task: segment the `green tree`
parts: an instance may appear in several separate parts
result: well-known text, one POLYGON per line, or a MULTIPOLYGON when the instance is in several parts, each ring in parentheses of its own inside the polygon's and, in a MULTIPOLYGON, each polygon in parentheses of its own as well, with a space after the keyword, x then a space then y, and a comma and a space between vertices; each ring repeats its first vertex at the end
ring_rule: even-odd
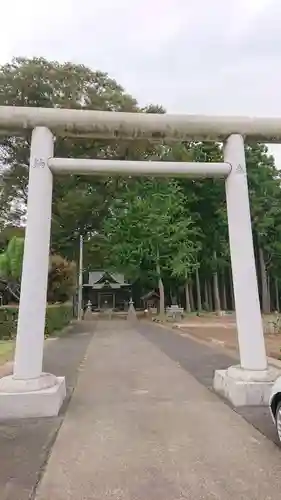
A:
MULTIPOLYGON (((202 293, 205 293, 204 304, 209 309, 209 302, 214 302, 216 310, 220 310, 219 275, 224 276, 224 267, 229 266, 229 252, 227 228, 227 220, 224 181, 215 179, 198 179, 182 178, 179 182, 183 190, 187 203, 188 213, 191 213, 197 228, 197 240, 200 250, 196 267, 187 277, 185 284, 185 295, 186 309, 190 312, 193 301, 193 290, 196 294, 197 309, 201 310, 203 302, 202 293), (207 290, 211 289, 211 294, 214 300, 210 299, 207 290)), ((222 161, 222 151, 220 143, 207 142, 192 142, 173 145, 166 151, 164 159, 178 161, 209 162, 222 161)))
POLYGON ((11 224, 7 225, 3 225, 2 229, 0 231, 0 251, 5 251, 9 243, 13 237, 24 238, 25 234, 25 228, 22 226, 15 226, 11 224))
POLYGON ((22 268, 23 255, 24 247, 24 238, 13 236, 9 242, 7 247, 5 251, 0 254, 0 280, 1 288, 4 292, 8 291, 10 297, 12 297, 18 301, 20 296, 20 280, 22 268))
MULTIPOLYGON (((73 294, 76 286, 76 267, 74 262, 70 262, 59 255, 51 255, 49 262, 48 285, 48 300, 51 302, 64 302, 70 298, 73 294)), ((18 300, 19 300, 20 283, 22 270, 24 247, 24 238, 15 236, 13 236, 9 242, 6 250, 0 254, 0 278, 6 285, 9 292, 18 300)))
POLYGON ((139 180, 122 193, 123 197, 116 200, 111 209, 110 216, 105 220, 104 230, 110 252, 110 262, 115 268, 130 270, 137 278, 144 265, 148 263, 152 274, 157 281, 160 297, 160 313, 164 314, 165 302, 165 293, 163 277, 167 269, 170 273, 181 274, 190 269, 196 262, 196 254, 197 248, 194 241, 195 229, 191 217, 186 217, 184 210, 184 197, 182 191, 177 182, 170 180, 160 180, 152 178, 139 180))
POLYGON ((280 175, 274 164, 274 158, 269 154, 266 146, 259 144, 252 144, 246 146, 246 155, 251 206, 252 223, 258 268, 259 272, 262 309, 264 313, 269 313, 271 309, 270 288, 270 276, 272 270, 276 276, 281 270, 281 204, 280 175))
POLYGON ((19 282, 21 277, 23 256, 24 246, 24 239, 14 236, 10 241, 7 247, 6 251, 0 254, 0 276, 9 280, 10 279, 19 282))
MULTIPOLYGON (((116 81, 103 72, 91 70, 83 65, 50 61, 43 58, 14 58, 11 62, 0 67, 0 105, 47 107, 61 107, 65 108, 158 113, 164 113, 163 107, 151 105, 141 109, 134 98, 128 94, 116 81)), ((90 242, 100 230, 103 219, 107 213, 111 198, 114 197, 121 179, 84 176, 57 176, 54 182, 52 232, 52 248, 54 252, 61 254, 68 258, 77 260, 79 248, 79 235, 83 234, 90 247, 90 242)), ((21 137, 5 137, 0 139, 0 161, 4 166, 0 178, 2 182, 1 211, 5 216, 5 222, 12 222, 18 225, 20 220, 25 217, 27 197, 28 169, 30 146, 30 133, 23 133, 21 137)), ((157 147, 147 141, 138 141, 137 148, 134 141, 100 140, 73 138, 57 138, 55 146, 57 156, 67 157, 132 159, 144 159, 157 154, 157 147)), ((85 261, 86 266, 92 263, 85 261)))
MULTIPOLYGON (((0 105, 56 107, 121 111, 137 111, 136 101, 119 85, 105 73, 91 70, 85 66, 66 63, 50 62, 43 58, 14 58, 10 64, 6 64, 0 68, 0 105)), ((85 235, 98 229, 103 215, 107 208, 107 199, 112 187, 106 178, 88 178, 76 176, 56 178, 54 185, 52 243, 54 250, 72 258, 76 256, 78 247, 77 243, 80 233, 85 235)), ((27 197, 28 167, 30 148, 30 135, 27 131, 20 137, 1 137, 0 148, 0 161, 4 166, 1 176, 2 184, 2 194, 1 199, 2 211, 8 221, 21 219, 25 214, 27 197)), ((118 145, 116 141, 103 141, 60 138, 56 141, 56 152, 57 156, 82 157, 113 157, 126 154, 126 145, 118 145)))
MULTIPOLYGON (((190 308, 201 309, 203 302, 208 309, 234 307, 229 251, 224 183, 220 180, 187 178, 174 181, 75 176, 59 177, 54 182, 52 234, 52 253, 59 254, 71 261, 78 258, 80 233, 84 236, 85 268, 106 267, 107 262, 123 267, 125 274, 130 274, 146 287, 161 278, 163 287, 173 293, 184 285, 186 302, 190 302, 190 308), (174 208, 166 211, 171 186, 176 186, 180 193, 177 199, 178 214, 173 218, 174 208), (124 228, 117 229, 121 235, 130 230, 133 244, 126 249, 122 241, 118 244, 116 220, 124 221, 124 228), (157 255, 149 250, 161 234, 166 241, 159 254, 160 270, 156 270, 157 255), (190 223, 186 238, 177 236, 185 233, 183 219, 190 223), (163 229, 162 218, 165 228, 180 226, 168 234, 163 229), (156 209, 147 216, 149 203, 156 209), (150 227, 157 236, 146 236, 150 227), (115 250, 114 258, 109 242, 115 250), (111 237, 108 231, 111 226, 113 230, 111 237), (131 219, 135 225, 134 229, 129 223, 131 219), (103 226, 107 228, 103 236, 103 226), (192 241, 192 251, 188 246, 192 241)), ((92 70, 82 65, 54 62, 41 58, 17 58, 0 68, 0 105, 56 107, 154 113, 165 113, 161 106, 150 105, 140 109, 135 99, 105 73, 92 70)), ((263 311, 268 312, 273 306, 279 309, 281 258, 280 175, 266 147, 260 144, 247 144, 246 154, 254 240, 263 311)), ((213 142, 155 143, 146 140, 130 141, 57 138, 56 155, 65 157, 101 158, 174 161, 222 161, 222 145, 213 142)), ((5 249, 13 236, 23 236, 21 225, 26 213, 27 184, 30 138, 29 133, 23 133, 21 137, 1 137, 0 145, 0 251, 5 249)))

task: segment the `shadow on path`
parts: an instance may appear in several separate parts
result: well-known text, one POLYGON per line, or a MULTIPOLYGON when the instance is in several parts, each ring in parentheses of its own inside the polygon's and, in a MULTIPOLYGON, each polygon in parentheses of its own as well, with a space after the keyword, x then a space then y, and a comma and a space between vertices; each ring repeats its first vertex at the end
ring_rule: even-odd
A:
POLYGON ((44 371, 59 375, 66 376, 67 394, 66 401, 59 416, 51 418, 27 419, 12 421, 0 422, 0 500, 30 500, 35 487, 39 480, 50 450, 63 420, 66 408, 76 383, 79 367, 85 356, 92 334, 87 331, 90 326, 74 324, 66 335, 57 339, 50 340, 47 344, 44 351, 44 371))
MULTIPOLYGON (((222 348, 198 342, 188 337, 184 337, 175 332, 171 331, 171 329, 160 327, 154 324, 144 323, 139 322, 136 329, 170 358, 175 361, 184 369, 192 375, 208 389, 212 390, 212 382, 215 369, 223 369, 235 364, 235 359, 227 354, 224 353, 222 348)), ((234 410, 244 418, 264 435, 276 444, 278 444, 274 425, 267 407, 241 407, 234 410)), ((226 404, 231 405, 227 400, 226 404)))

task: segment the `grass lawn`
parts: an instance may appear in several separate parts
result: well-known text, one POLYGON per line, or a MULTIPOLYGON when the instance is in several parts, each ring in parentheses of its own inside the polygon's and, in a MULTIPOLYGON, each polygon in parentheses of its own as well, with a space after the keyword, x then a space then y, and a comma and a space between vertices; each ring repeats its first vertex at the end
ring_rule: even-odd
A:
POLYGON ((15 342, 10 340, 4 341, 6 340, 1 340, 0 343, 0 365, 4 364, 6 362, 11 360, 13 356, 14 350, 15 342))

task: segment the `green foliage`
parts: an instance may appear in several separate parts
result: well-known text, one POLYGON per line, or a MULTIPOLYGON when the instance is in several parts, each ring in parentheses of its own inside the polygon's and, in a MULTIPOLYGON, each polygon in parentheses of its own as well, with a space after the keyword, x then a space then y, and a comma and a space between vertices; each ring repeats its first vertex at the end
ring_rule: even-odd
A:
MULTIPOLYGON (((70 262, 59 255, 51 255, 49 262, 48 285, 48 302, 65 302, 71 298, 76 288, 76 266, 74 262, 70 262)), ((0 255, 0 276, 8 281, 19 283, 21 278, 24 244, 24 239, 13 236, 8 245, 7 250, 0 255)))
POLYGON ((20 238, 15 235, 9 242, 6 251, 0 254, 0 276, 7 279, 11 279, 18 282, 20 280, 22 269, 23 256, 24 248, 24 238, 20 238))
POLYGON ((62 329, 68 325, 73 318, 73 307, 71 303, 63 303, 65 304, 48 305, 46 311, 45 336, 49 337, 50 336, 56 336, 62 329))
POLYGON ((248 174, 249 190, 251 202, 251 209, 253 229, 256 240, 266 253, 267 259, 267 264, 280 270, 281 258, 281 201, 280 178, 280 172, 275 167, 273 157, 268 154, 268 148, 264 145, 252 145, 246 147, 246 155, 248 174))
MULTIPOLYGON (((67 304, 51 305, 47 306, 46 312, 45 335, 48 336, 56 335, 58 331, 67 326, 73 317, 73 309, 72 304, 67 304)), ((18 313, 18 307, 4 306, 0 308, 0 340, 7 340, 15 338, 16 334, 18 313)))
MULTIPOLYGON (((216 273, 231 296, 230 263, 224 183, 220 180, 187 178, 175 180, 73 176, 57 178, 54 186, 51 253, 59 254, 71 261, 78 261, 80 233, 84 238, 84 265, 86 269, 111 267, 122 269, 130 280, 137 280, 139 288, 149 289, 155 286, 160 275, 169 294, 180 288, 187 279, 192 287, 196 267, 200 268, 201 290, 202 294, 207 280, 211 290, 211 281, 216 273)), ((154 113, 164 113, 162 106, 152 105, 140 108, 134 98, 105 73, 92 70, 82 65, 49 61, 43 58, 17 58, 0 67, 0 105, 56 107, 154 113)), ((267 276, 258 276, 262 293, 276 280, 278 296, 281 271, 281 220, 280 175, 266 147, 260 144, 246 144, 246 156, 252 219, 257 266, 260 267, 260 248, 263 252, 267 276), (272 278, 268 286, 265 282, 268 277, 272 278)), ((222 161, 222 144, 208 142, 189 142, 178 144, 151 143, 147 140, 131 141, 58 138, 56 142, 56 155, 63 157, 100 158, 127 160, 194 161, 222 161)), ((23 133, 21 137, 0 137, 0 162, 4 167, 0 174, 0 251, 4 251, 13 237, 22 237, 19 221, 25 217, 30 139, 29 133, 23 133)), ((1 272, 19 274, 18 260, 9 260, 2 254, 0 261, 1 272)), ((57 277, 51 289, 52 299, 56 301, 57 277)), ((68 286, 70 280, 66 279, 64 284, 68 286)), ((62 287, 61 294, 67 296, 62 287)))
MULTIPOLYGON (((85 66, 68 63, 61 64, 55 61, 48 61, 43 58, 14 58, 12 62, 0 67, 0 105, 56 107, 120 111, 137 111, 136 101, 119 85, 105 73, 91 70, 85 66)), ((107 200, 113 185, 103 178, 64 176, 61 180, 58 176, 54 185, 52 231, 52 248, 55 253, 59 253, 72 260, 77 258, 79 246, 79 234, 88 235, 99 229, 101 220, 108 210, 107 200)), ((25 213, 27 197, 28 166, 29 160, 30 136, 28 132, 21 137, 5 137, 0 139, 0 162, 6 166, 2 175, 3 187, 1 198, 2 211, 8 221, 18 221, 25 213)), ((58 138, 56 142, 56 155, 63 157, 106 158, 126 156, 130 146, 117 144, 116 141, 96 141, 91 139, 82 141, 78 138, 58 138)))
POLYGON ((24 238, 25 234, 25 228, 21 226, 15 226, 11 224, 9 224, 0 229, 0 251, 5 251, 10 241, 13 237, 24 238))
POLYGON ((121 270, 127 270, 136 280, 141 272, 143 273, 147 264, 151 274, 158 278, 166 271, 177 274, 190 273, 197 261, 196 257, 198 249, 195 239, 197 232, 191 217, 186 212, 185 199, 181 188, 176 181, 164 180, 150 178, 133 182, 112 205, 111 212, 104 225, 104 233, 109 251, 108 258, 111 266, 121 270))
MULTIPOLYGON (((48 284, 48 302, 65 302, 72 297, 76 287, 76 267, 75 263, 68 260, 59 255, 51 255, 49 261, 48 284)), ((0 254, 0 276, 10 282, 15 282, 19 283, 21 278, 24 246, 24 239, 14 236, 9 242, 6 251, 0 254)))
POLYGON ((9 276, 9 261, 6 252, 2 252, 4 253, 0 254, 0 277, 4 277, 2 278, 9 276))

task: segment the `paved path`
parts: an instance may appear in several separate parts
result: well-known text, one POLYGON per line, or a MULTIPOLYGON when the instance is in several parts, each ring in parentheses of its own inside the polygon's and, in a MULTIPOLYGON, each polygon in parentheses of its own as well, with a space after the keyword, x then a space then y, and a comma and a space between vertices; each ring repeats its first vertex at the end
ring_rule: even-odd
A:
MULTIPOLYGON (((214 371, 219 368, 223 369, 240 362, 235 358, 235 352, 230 352, 216 344, 205 343, 201 341, 197 341, 191 336, 186 335, 182 336, 178 330, 174 330, 153 324, 148 326, 140 322, 138 325, 138 331, 184 369, 191 374, 201 383, 212 391, 212 384, 214 371), (158 334, 161 327, 161 335, 158 334)), ((242 407, 234 409, 264 435, 277 444, 278 442, 275 429, 270 415, 269 408, 265 407, 242 407)), ((230 403, 226 402, 230 407, 230 403)))
POLYGON ((51 447, 63 420, 64 414, 71 395, 76 384, 77 375, 80 364, 83 360, 86 350, 92 335, 89 331, 89 325, 74 325, 67 336, 52 340, 46 344, 44 352, 44 369, 52 373, 66 376, 67 392, 68 396, 64 406, 59 416, 55 418, 12 420, 0 423, 0 500, 30 500, 33 492, 40 477, 51 447))
MULTIPOLYGON (((187 372, 178 360, 173 359, 143 335, 145 325, 133 330, 127 322, 101 322, 88 350, 86 360, 75 391, 53 449, 44 475, 37 491, 36 500, 178 500, 182 499, 205 500, 279 500, 281 488, 281 454, 278 448, 187 372)), ((162 336, 163 332, 159 327, 154 335, 162 336)))

